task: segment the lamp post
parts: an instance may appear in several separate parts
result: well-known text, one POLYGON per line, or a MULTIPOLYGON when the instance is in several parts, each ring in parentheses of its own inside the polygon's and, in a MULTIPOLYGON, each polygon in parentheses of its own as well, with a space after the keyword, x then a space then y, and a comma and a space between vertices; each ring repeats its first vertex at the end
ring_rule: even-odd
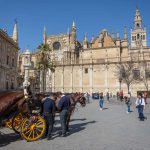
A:
POLYGON ((119 84, 120 82, 119 87, 120 85, 119 89, 121 92, 121 88, 122 78, 120 75, 119 80, 119 84))

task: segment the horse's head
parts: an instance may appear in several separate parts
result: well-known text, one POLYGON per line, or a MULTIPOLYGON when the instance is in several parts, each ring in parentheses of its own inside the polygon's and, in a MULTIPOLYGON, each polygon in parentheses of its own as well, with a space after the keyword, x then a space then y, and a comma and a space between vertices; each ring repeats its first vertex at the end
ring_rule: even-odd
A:
POLYGON ((78 93, 78 97, 79 95, 78 100, 78 101, 81 105, 83 107, 87 106, 86 105, 86 98, 85 98, 83 93, 78 93))
POLYGON ((35 95, 36 98, 41 101, 46 97, 46 95, 42 93, 39 93, 35 95))

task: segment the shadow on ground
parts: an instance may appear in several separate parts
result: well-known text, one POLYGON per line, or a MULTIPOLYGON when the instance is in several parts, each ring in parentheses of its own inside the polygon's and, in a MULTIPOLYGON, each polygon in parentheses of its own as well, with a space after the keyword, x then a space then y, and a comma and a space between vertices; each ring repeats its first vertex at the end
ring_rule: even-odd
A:
MULTIPOLYGON (((69 125, 69 128, 70 132, 66 135, 68 136, 76 133, 81 131, 85 129, 87 125, 92 124, 97 122, 95 121, 89 121, 91 122, 87 122, 74 124, 69 125)), ((61 127, 54 127, 53 138, 52 139, 59 137, 61 132, 61 127)), ((87 119, 85 118, 81 119, 73 119, 70 121, 79 121, 77 120, 81 121, 79 120, 84 121, 87 119)))
POLYGON ((103 110, 110 109, 108 108, 103 108, 103 110))
POLYGON ((15 142, 21 140, 22 140, 20 136, 21 135, 19 135, 15 133, 11 133, 7 134, 0 132, 0 147, 6 146, 7 145, 13 142, 15 142))

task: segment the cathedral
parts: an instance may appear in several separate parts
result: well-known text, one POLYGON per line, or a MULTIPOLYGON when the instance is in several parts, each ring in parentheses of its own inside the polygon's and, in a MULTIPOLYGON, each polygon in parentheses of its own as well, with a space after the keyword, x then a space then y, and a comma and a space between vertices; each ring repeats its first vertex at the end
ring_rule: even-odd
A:
MULTIPOLYGON (((76 28, 75 22, 73 22, 71 31, 64 34, 54 35, 48 36, 46 32, 46 28, 44 28, 43 35, 43 43, 48 44, 51 50, 49 54, 52 60, 56 67, 54 74, 48 71, 46 75, 46 91, 48 92, 52 91, 53 92, 59 91, 66 92, 86 92, 90 93, 99 92, 111 92, 115 94, 118 91, 122 90, 127 94, 127 87, 125 83, 121 82, 115 74, 116 66, 118 64, 133 60, 138 63, 140 61, 146 61, 146 65, 150 67, 150 48, 147 47, 146 28, 143 28, 142 24, 142 20, 139 9, 137 7, 134 18, 134 27, 131 31, 131 39, 128 39, 128 35, 125 27, 124 30, 124 34, 122 39, 119 32, 115 36, 104 29, 95 37, 93 36, 89 42, 86 35, 84 37, 82 42, 79 42, 77 38, 76 28)), ((134 95, 136 95, 136 92, 146 90, 144 85, 141 81, 141 83, 132 84, 130 88, 130 92, 134 95)), ((137 66, 136 70, 140 69, 137 66)))

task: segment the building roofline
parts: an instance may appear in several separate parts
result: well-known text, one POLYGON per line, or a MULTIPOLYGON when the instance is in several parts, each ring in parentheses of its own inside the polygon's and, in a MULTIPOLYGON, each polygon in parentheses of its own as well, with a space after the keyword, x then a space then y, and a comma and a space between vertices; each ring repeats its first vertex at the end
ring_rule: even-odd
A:
POLYGON ((14 42, 12 38, 5 32, 1 29, 0 30, 0 35, 4 38, 11 44, 16 48, 19 50, 19 48, 18 43, 14 42))

